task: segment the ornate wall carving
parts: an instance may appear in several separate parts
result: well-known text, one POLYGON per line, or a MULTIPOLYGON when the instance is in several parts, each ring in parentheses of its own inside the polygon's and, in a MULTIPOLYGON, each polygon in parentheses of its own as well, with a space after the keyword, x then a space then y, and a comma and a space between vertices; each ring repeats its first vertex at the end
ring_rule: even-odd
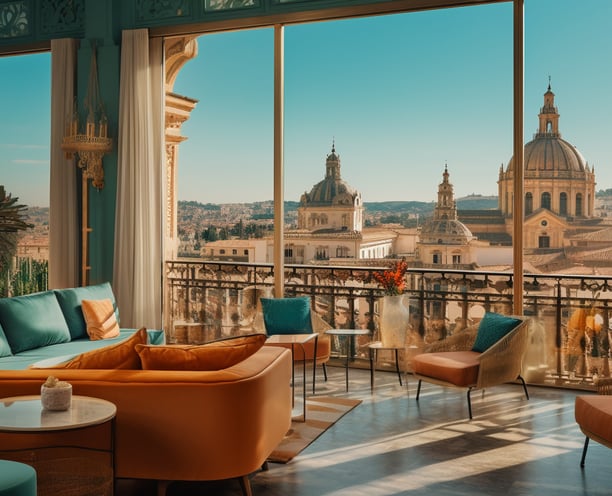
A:
POLYGON ((7 3, 0 4, 0 38, 13 38, 30 35, 31 31, 30 27, 32 14, 27 1, 16 1, 7 3))

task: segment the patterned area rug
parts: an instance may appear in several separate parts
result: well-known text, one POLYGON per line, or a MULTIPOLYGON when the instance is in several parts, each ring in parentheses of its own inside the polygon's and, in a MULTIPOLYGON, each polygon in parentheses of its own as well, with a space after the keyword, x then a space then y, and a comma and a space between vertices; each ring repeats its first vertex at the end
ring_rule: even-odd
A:
POLYGON ((297 455, 343 416, 362 402, 361 400, 323 396, 313 396, 306 399, 306 422, 292 421, 291 428, 285 437, 268 458, 268 462, 287 463, 297 455))

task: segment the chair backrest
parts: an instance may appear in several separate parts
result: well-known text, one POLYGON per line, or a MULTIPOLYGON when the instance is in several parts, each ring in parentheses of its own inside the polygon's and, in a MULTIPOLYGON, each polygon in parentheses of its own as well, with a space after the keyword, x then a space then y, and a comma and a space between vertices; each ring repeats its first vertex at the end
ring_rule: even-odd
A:
POLYGON ((295 297, 291 298, 261 298, 263 317, 266 332, 268 335, 279 334, 309 334, 313 332, 310 303, 310 297, 295 297))
POLYGON ((495 385, 516 380, 521 375, 523 359, 528 343, 529 324, 530 320, 523 317, 517 317, 520 321, 517 326, 503 337, 487 350, 481 354, 479 372, 478 387, 483 387, 495 385))

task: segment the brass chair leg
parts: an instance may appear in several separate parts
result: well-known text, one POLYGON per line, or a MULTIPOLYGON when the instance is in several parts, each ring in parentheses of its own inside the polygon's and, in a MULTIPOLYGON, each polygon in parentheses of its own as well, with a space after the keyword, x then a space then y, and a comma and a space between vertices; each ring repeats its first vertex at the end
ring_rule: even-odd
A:
POLYGON ((249 478, 248 474, 239 478, 240 485, 244 496, 253 496, 249 478))

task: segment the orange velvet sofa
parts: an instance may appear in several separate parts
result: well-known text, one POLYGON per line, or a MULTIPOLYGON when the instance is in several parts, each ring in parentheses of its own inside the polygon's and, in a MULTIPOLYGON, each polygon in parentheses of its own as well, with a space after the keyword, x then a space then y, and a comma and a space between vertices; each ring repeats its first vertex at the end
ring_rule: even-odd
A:
MULTIPOLYGON (((0 397, 39 394, 41 385, 50 374, 71 383, 74 395, 85 395, 109 400, 117 406, 114 435, 114 465, 116 478, 159 480, 160 493, 164 492, 169 481, 197 481, 239 478, 245 494, 251 494, 248 475, 260 469, 291 426, 291 352, 277 347, 264 346, 251 356, 233 366, 217 371, 59 369, 0 370, 0 397)), ((11 450, 10 435, 0 433, 0 444, 3 450, 11 450)))

